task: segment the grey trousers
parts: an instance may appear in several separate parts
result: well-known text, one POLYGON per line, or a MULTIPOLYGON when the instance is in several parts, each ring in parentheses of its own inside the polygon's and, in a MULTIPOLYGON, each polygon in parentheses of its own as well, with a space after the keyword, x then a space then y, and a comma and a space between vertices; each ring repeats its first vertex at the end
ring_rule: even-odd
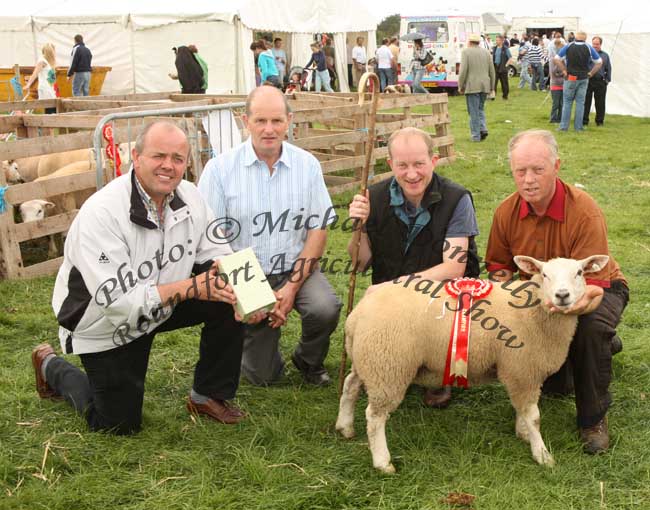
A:
MULTIPOLYGON (((296 295, 294 306, 301 318, 302 326, 302 336, 293 354, 310 367, 321 367, 329 350, 330 336, 337 326, 342 305, 330 283, 322 272, 317 269, 306 279, 296 295)), ((244 343, 241 370, 243 376, 254 385, 268 385, 278 380, 284 373, 284 362, 278 348, 281 332, 280 328, 272 329, 265 320, 258 324, 245 327, 244 343)), ((268 275, 267 279, 274 290, 281 288, 290 276, 290 272, 277 275, 268 275)))

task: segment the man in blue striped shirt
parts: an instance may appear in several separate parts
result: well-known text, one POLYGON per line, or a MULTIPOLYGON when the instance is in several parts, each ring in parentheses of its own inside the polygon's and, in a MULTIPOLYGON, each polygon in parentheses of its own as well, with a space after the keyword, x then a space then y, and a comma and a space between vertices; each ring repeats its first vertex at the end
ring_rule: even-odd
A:
MULTIPOLYGON (((337 220, 318 160, 309 153, 284 141, 290 125, 291 115, 285 96, 275 87, 263 86, 254 90, 247 98, 246 112, 242 119, 251 136, 238 147, 209 161, 204 170, 199 183, 199 189, 220 222, 234 251, 252 247, 271 285, 280 297, 278 308, 285 318, 294 307, 300 315, 302 322, 302 336, 291 360, 302 374, 305 381, 320 386, 330 384, 330 379, 323 365, 329 346, 330 336, 337 326, 341 305, 326 277, 318 268, 318 259, 323 255, 327 238, 326 226, 337 220)), ((282 321, 276 317, 246 328, 241 372, 254 385, 268 385, 278 380, 284 372, 284 362, 278 348, 282 321)))

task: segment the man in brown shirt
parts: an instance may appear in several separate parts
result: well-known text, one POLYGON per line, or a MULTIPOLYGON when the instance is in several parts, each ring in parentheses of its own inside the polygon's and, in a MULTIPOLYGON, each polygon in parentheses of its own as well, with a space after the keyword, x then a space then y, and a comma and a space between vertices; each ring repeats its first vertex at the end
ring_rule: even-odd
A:
MULTIPOLYGON (((543 130, 529 130, 516 135, 509 143, 510 164, 517 191, 504 200, 495 211, 486 253, 486 266, 492 278, 502 281, 510 279, 517 269, 513 261, 515 255, 528 255, 544 261, 557 257, 580 259, 597 254, 609 255, 606 225, 604 215, 593 199, 586 193, 561 181, 558 177, 560 166, 557 143, 550 132, 543 130)), ((572 371, 577 411, 577 422, 587 453, 596 453, 606 450, 609 444, 606 414, 612 400, 608 387, 611 380, 611 356, 621 348, 615 329, 627 303, 629 294, 626 281, 616 261, 610 256, 609 262, 602 270, 588 278, 586 292, 582 299, 566 312, 579 315, 577 330, 570 348, 568 359, 559 371, 548 379, 543 390, 570 392, 570 375, 572 371)), ((520 272, 520 276, 526 279, 530 276, 520 272)), ((558 309, 551 307, 551 311, 561 313, 558 309)))

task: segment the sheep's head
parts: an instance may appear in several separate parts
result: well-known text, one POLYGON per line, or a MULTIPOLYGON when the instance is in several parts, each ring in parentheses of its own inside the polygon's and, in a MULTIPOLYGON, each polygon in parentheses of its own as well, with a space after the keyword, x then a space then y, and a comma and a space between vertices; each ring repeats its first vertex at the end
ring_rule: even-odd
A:
POLYGON ((22 219, 24 223, 32 221, 43 220, 46 216, 46 211, 56 206, 52 203, 41 199, 34 199, 22 203, 19 208, 22 219))
POLYGON ((585 291, 586 284, 585 274, 600 271, 608 262, 610 256, 602 255, 596 255, 580 260, 557 258, 553 259, 547 262, 542 262, 527 256, 515 256, 514 261, 521 270, 530 274, 540 274, 542 278, 542 290, 545 301, 551 302, 555 307, 563 309, 569 308, 581 298, 585 291))
POLYGON ((6 181, 10 184, 16 184, 24 182, 18 170, 18 165, 14 160, 8 161, 4 160, 6 161, 2 161, 2 168, 5 174, 6 181))

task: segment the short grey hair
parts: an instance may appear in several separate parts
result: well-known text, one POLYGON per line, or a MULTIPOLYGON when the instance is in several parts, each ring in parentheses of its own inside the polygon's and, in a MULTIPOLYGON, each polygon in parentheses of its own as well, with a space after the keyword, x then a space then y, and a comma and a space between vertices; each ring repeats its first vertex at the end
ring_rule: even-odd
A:
POLYGON ((511 138, 508 144, 508 157, 510 161, 512 158, 512 153, 518 145, 520 143, 524 140, 530 138, 535 138, 541 141, 547 148, 551 159, 553 163, 558 159, 559 153, 559 148, 556 140, 554 136, 550 131, 541 129, 532 129, 517 133, 516 135, 511 138))
POLYGON ((168 130, 174 129, 180 131, 184 135, 186 140, 188 143, 188 155, 190 145, 185 131, 175 124, 171 122, 159 120, 160 121, 154 121, 147 124, 138 135, 134 145, 134 149, 137 154, 142 154, 145 147, 146 138, 150 130, 154 127, 160 125, 166 126, 168 130))
POLYGON ((291 108, 288 101, 287 97, 278 89, 274 86, 270 85, 262 85, 252 90, 249 94, 246 100, 245 110, 245 114, 250 117, 251 113, 251 106, 253 101, 258 94, 266 87, 276 90, 280 96, 283 100, 285 108, 285 113, 288 117, 291 112, 291 108))
POLYGON ((418 137, 425 143, 429 157, 433 157, 435 153, 435 148, 433 140, 431 138, 430 134, 420 129, 413 127, 406 127, 392 133, 388 141, 388 148, 389 158, 392 158, 392 146, 396 139, 403 137, 418 137))

